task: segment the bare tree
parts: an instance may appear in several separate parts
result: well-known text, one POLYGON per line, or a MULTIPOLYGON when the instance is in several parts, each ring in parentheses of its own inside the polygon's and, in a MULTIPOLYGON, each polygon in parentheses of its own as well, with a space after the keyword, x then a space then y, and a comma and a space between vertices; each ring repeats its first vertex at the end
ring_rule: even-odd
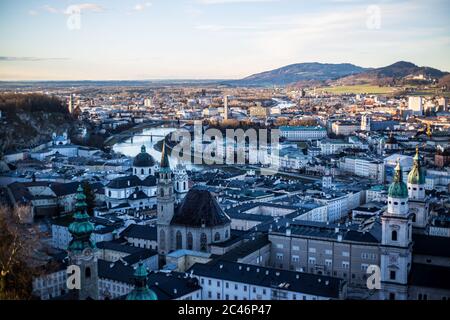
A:
POLYGON ((40 245, 39 236, 39 231, 34 227, 22 222, 29 220, 30 208, 26 206, 20 206, 13 209, 3 206, 0 209, 0 299, 29 299, 31 296, 31 283, 34 272, 33 262, 35 262, 36 252, 40 245))

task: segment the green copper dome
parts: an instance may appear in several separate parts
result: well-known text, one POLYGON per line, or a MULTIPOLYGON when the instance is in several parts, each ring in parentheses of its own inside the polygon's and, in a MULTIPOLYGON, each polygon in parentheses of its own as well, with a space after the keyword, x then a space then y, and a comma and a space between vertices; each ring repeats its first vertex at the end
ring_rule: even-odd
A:
POLYGON ((402 171, 400 165, 400 163, 397 163, 397 165, 395 169, 394 181, 393 182, 390 186, 388 192, 388 196, 394 198, 407 198, 408 196, 408 192, 406 184, 402 181, 402 171))
POLYGON ((153 300, 158 300, 156 293, 148 288, 147 283, 148 272, 143 264, 139 263, 138 267, 136 269, 134 274, 135 280, 135 288, 127 295, 126 300, 144 301, 153 300))
POLYGON ((87 248, 95 249, 95 244, 93 240, 91 240, 91 235, 94 230, 94 226, 89 220, 89 216, 86 211, 87 204, 86 203, 86 197, 83 189, 80 184, 77 190, 75 209, 75 212, 73 216, 74 220, 69 226, 69 231, 72 235, 72 239, 69 245, 68 250, 74 252, 80 252, 87 248))
POLYGON ((416 154, 414 158, 414 164, 408 176, 408 183, 411 184, 420 185, 425 184, 425 176, 422 168, 421 167, 418 146, 416 149, 416 154))

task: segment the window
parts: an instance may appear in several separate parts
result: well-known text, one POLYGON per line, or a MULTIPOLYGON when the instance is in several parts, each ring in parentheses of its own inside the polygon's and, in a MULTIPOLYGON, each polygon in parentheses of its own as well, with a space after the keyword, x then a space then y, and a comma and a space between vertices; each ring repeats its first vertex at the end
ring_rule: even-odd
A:
POLYGON ((391 270, 390 273, 390 280, 396 280, 396 271, 391 270))
POLYGON ((220 300, 221 298, 220 293, 217 293, 217 299, 220 300))
POLYGON ((395 230, 393 230, 391 234, 391 237, 392 241, 397 241, 398 237, 397 231, 395 230))
POLYGON ((177 250, 182 249, 182 235, 180 231, 177 231, 176 236, 176 248, 177 250))
POLYGON ((308 263, 312 265, 315 265, 316 263, 316 259, 314 257, 310 257, 308 260, 308 263))
POLYGON ((208 291, 208 298, 212 298, 212 294, 211 291, 208 291))
POLYGON ((244 290, 246 293, 247 289, 247 286, 245 284, 244 286, 244 290))
POLYGON ((342 256, 347 257, 349 257, 349 252, 347 251, 343 251, 342 254, 342 256))
POLYGON ((217 287, 220 287, 220 281, 217 281, 217 287))
POLYGON ((328 255, 332 255, 332 250, 327 249, 326 251, 325 249, 325 254, 328 255))
POLYGON ((284 248, 283 244, 277 244, 276 247, 278 249, 283 249, 284 248))
POLYGON ((309 248, 309 252, 312 253, 316 253, 316 248, 309 248))
POLYGON ((204 252, 208 251, 207 250, 207 237, 205 233, 202 233, 200 239, 200 250, 204 252))
POLYGON ((292 249, 294 251, 299 251, 300 250, 299 246, 293 246, 292 249))
POLYGON ((283 260, 283 254, 281 253, 277 253, 276 258, 278 260, 283 260))
POLYGON ((325 266, 330 267, 332 266, 332 260, 330 259, 326 259, 325 262, 325 266))
POLYGON ((91 271, 90 267, 87 267, 85 270, 85 278, 88 279, 91 277, 91 271))
POLYGON ((292 261, 295 262, 299 262, 299 256, 294 255, 293 257, 292 255, 292 261))
POLYGON ((141 175, 145 174, 144 173, 144 169, 141 169, 141 175))
POLYGON ((389 293, 389 300, 395 300, 395 293, 391 293, 393 292, 389 293))
POLYGON ((216 242, 220 241, 220 233, 218 232, 216 232, 214 237, 214 241, 216 242))
POLYGON ((227 288, 229 288, 229 283, 227 281, 225 284, 226 289, 227 288))
POLYGON ((347 261, 343 261, 342 264, 342 268, 345 269, 349 269, 349 262, 347 261))
POLYGON ((190 231, 187 235, 187 249, 189 250, 193 250, 193 237, 191 232, 190 231))

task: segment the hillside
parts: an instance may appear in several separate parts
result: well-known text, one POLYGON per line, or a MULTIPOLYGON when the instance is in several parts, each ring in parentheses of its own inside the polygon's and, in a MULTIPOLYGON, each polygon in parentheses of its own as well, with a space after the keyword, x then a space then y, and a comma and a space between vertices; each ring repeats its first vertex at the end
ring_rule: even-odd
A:
POLYGON ((437 79, 444 77, 447 73, 430 67, 420 67, 410 62, 400 61, 388 66, 374 69, 361 73, 344 77, 335 81, 334 84, 343 85, 359 85, 363 84, 378 85, 389 85, 402 83, 408 81, 407 76, 418 76, 422 75, 426 78, 437 79))
POLYGON ((12 152, 24 148, 30 148, 50 140, 53 132, 61 133, 72 128, 74 121, 68 111, 64 103, 56 98, 38 94, 22 94, 2 93, 0 96, 0 111, 2 111, 2 119, 0 119, 0 154, 12 152))
POLYGON ((349 63, 337 64, 309 63, 302 63, 289 65, 281 68, 252 75, 240 80, 229 81, 228 84, 237 86, 241 85, 254 86, 290 85, 307 86, 336 85, 341 85, 345 86, 354 85, 377 85, 381 86, 386 85, 402 84, 416 82, 426 82, 430 79, 440 79, 449 73, 429 67, 420 67, 412 63, 403 61, 400 61, 388 66, 379 68, 364 68, 349 63), (420 81, 413 77, 423 75, 425 79, 420 81))
POLYGON ((231 82, 235 85, 285 85, 299 82, 318 81, 337 79, 350 75, 365 72, 367 69, 346 63, 342 64, 303 63, 286 66, 281 68, 252 75, 243 79, 231 82))

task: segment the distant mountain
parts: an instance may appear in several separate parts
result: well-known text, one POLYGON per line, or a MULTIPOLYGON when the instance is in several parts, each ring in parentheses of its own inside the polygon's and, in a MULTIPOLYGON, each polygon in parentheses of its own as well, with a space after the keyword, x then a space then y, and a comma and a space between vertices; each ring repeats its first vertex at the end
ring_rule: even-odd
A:
POLYGON ((289 65, 281 68, 252 75, 240 80, 232 81, 232 84, 239 85, 285 85, 299 82, 310 81, 322 81, 338 79, 347 76, 354 74, 358 74, 369 70, 349 63, 338 64, 306 63, 305 63, 289 65))
POLYGON ((372 84, 376 85, 391 84, 395 82, 410 80, 417 76, 423 75, 423 78, 440 79, 449 73, 440 71, 440 70, 428 67, 420 67, 412 63, 403 61, 399 61, 391 65, 384 67, 374 69, 361 73, 344 77, 334 82, 337 84, 345 85, 360 84, 372 84))
POLYGON ((302 63, 289 65, 281 68, 252 75, 241 80, 229 81, 228 84, 235 85, 247 85, 260 86, 283 85, 296 84, 316 86, 322 84, 342 85, 371 84, 377 85, 390 84, 400 81, 405 81, 414 77, 422 75, 426 78, 440 79, 449 73, 437 69, 426 67, 420 67, 410 62, 400 61, 388 66, 380 68, 364 68, 349 63, 337 64, 309 63, 302 63))

